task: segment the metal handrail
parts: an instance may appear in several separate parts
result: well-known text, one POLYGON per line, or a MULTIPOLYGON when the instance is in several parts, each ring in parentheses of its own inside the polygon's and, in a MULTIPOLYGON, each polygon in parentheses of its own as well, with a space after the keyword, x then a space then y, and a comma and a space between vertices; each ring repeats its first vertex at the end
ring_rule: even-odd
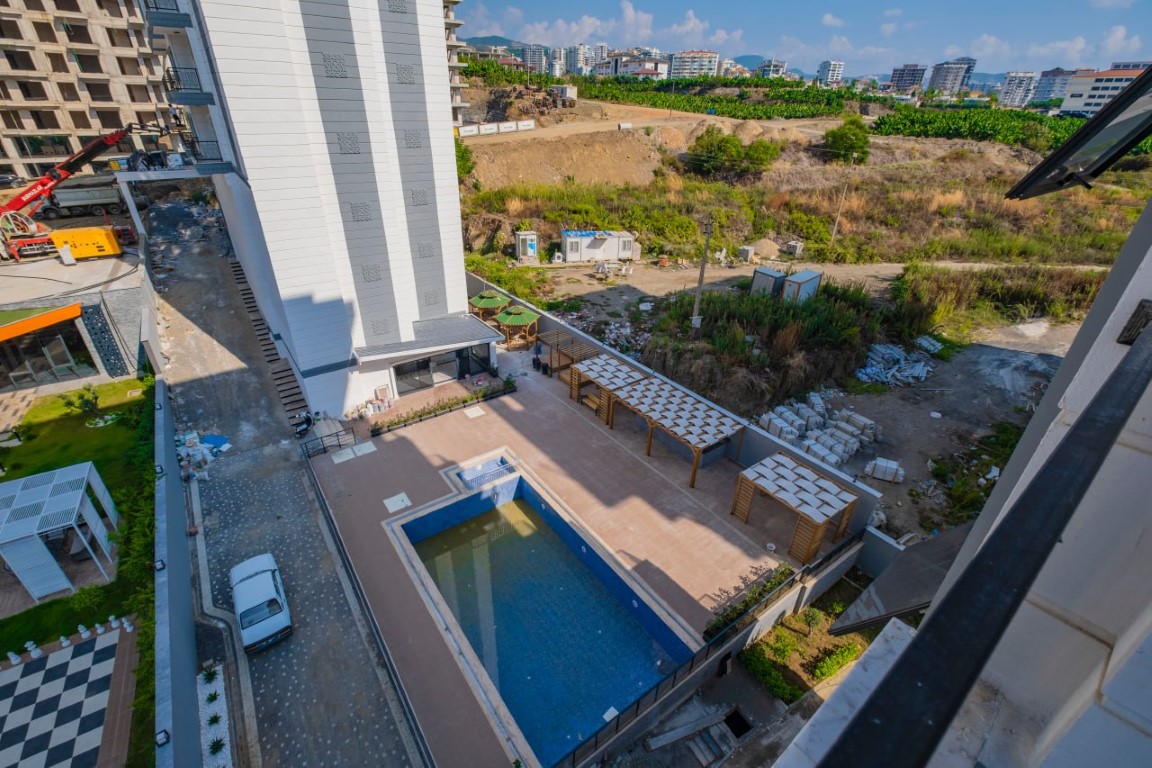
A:
POLYGON ((164 76, 162 82, 166 92, 170 93, 184 91, 203 91, 198 71, 193 67, 167 67, 164 71, 164 76))
POLYGON ((222 156, 219 142, 215 141, 204 141, 194 138, 188 143, 190 152, 195 159, 199 161, 218 161, 222 160, 222 156))
POLYGON ((867 765, 916 768, 928 763, 1049 557, 1152 380, 1152 332, 1142 330, 1110 376, 945 595, 939 599, 934 612, 830 748, 820 765, 824 768, 867 765))
POLYGON ((179 12, 179 6, 176 0, 143 0, 144 7, 150 11, 179 12))
POLYGON ((352 429, 344 429, 339 432, 329 434, 302 442, 300 446, 302 455, 306 458, 326 453, 330 450, 336 450, 357 444, 356 438, 352 429))

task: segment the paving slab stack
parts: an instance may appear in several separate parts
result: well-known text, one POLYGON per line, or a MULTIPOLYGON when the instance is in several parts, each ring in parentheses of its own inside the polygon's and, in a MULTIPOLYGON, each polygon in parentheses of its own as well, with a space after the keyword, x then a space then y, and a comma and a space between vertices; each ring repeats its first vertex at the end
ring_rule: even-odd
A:
POLYGON ((847 408, 830 414, 820 394, 810 393, 806 403, 790 403, 779 406, 759 418, 759 424, 775 437, 788 444, 799 448, 810 455, 831 466, 838 467, 857 453, 863 445, 873 443, 880 439, 880 428, 875 422, 847 408))

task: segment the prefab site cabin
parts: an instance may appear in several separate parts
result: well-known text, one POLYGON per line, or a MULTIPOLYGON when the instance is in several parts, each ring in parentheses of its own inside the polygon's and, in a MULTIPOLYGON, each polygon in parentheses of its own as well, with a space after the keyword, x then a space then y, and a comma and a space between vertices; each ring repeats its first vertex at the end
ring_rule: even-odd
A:
POLYGON ((633 233, 624 231, 603 231, 565 230, 561 233, 561 250, 564 262, 611 261, 633 260, 640 258, 640 250, 633 233))

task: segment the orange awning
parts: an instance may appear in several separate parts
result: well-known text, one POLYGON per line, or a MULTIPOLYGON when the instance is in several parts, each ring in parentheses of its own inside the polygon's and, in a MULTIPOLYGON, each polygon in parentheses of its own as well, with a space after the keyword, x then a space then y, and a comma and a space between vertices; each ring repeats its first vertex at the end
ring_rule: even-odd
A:
POLYGON ((39 308, 24 310, 13 310, 0 313, 0 342, 10 340, 47 327, 78 318, 81 313, 81 303, 77 303, 63 307, 45 308, 39 308))

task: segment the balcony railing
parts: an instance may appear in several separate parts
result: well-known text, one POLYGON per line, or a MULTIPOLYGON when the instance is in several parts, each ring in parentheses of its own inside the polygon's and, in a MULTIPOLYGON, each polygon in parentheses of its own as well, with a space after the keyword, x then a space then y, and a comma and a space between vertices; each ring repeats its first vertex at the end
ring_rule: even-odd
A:
POLYGON ((163 85, 167 93, 171 93, 183 91, 203 91, 199 75, 195 68, 175 67, 170 67, 165 70, 163 85))
POLYGON ((204 141, 196 139, 186 140, 190 152, 197 162, 218 162, 223 160, 219 142, 215 141, 204 141))
POLYGON ((150 11, 181 12, 177 0, 143 0, 144 7, 150 11))

